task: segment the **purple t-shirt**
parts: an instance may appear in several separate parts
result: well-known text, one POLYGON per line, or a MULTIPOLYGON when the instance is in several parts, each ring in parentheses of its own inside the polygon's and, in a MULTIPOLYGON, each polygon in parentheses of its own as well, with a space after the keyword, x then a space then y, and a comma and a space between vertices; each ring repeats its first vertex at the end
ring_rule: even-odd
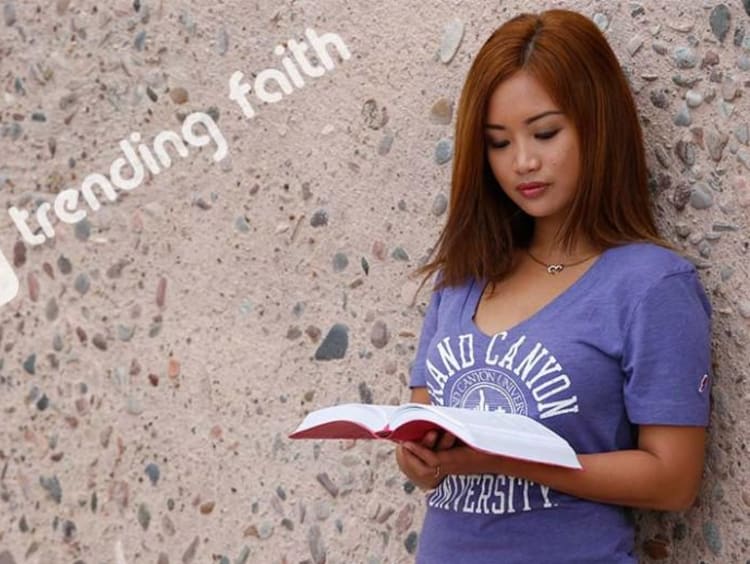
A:
MULTIPOLYGON (((473 319, 485 282, 471 279, 465 284, 432 292, 410 376, 410 387, 427 387, 432 404, 518 413, 534 418, 565 438, 579 455, 637 448, 637 424, 705 426, 709 424, 711 368, 711 306, 692 262, 654 243, 627 243, 604 251, 571 287, 528 318, 504 332, 489 336, 478 329, 473 319)), ((416 559, 417 564, 491 563, 632 564, 638 562, 634 552, 634 527, 630 508, 579 498, 521 478, 497 474, 448 475, 426 500, 427 506, 416 559)))

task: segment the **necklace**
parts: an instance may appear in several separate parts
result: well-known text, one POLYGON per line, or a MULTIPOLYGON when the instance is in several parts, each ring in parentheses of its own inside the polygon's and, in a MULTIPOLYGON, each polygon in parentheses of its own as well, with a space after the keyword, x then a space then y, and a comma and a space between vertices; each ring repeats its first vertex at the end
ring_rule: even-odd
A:
POLYGON ((561 271, 567 266, 573 266, 581 263, 597 255, 591 255, 591 256, 576 262, 567 264, 556 263, 548 264, 536 258, 526 249, 526 253, 536 262, 546 267, 548 274, 552 275, 556 274, 561 271))

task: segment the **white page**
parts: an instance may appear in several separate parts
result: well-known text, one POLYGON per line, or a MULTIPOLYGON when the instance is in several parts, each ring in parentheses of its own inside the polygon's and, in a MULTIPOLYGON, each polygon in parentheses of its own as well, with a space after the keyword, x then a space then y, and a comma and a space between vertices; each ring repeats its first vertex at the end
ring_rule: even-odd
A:
POLYGON ((433 422, 450 431, 460 439, 477 449, 492 453, 541 462, 552 463, 581 469, 580 463, 567 441, 539 422, 526 416, 498 411, 489 412, 423 404, 405 404, 393 418, 391 428, 415 419, 433 422))
POLYGON ((361 425, 374 432, 385 427, 390 416, 399 406, 349 403, 318 409, 308 414, 294 432, 306 430, 324 424, 337 421, 352 421, 361 425))

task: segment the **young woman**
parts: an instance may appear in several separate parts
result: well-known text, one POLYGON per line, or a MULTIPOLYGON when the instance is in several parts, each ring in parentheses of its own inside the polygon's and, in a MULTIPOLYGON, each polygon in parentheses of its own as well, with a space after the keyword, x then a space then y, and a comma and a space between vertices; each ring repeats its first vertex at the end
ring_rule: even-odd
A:
POLYGON ((565 438, 577 452, 583 471, 479 453, 450 436, 430 433, 421 441, 398 444, 395 459, 406 476, 429 494, 416 560, 421 564, 441 563, 635 563, 632 507, 672 511, 690 508, 699 489, 710 410, 711 306, 693 264, 659 236, 652 214, 642 134, 628 83, 606 39, 589 19, 572 11, 550 10, 537 15, 523 14, 508 21, 491 35, 474 59, 459 101, 449 214, 437 246, 437 257, 416 272, 437 273, 410 377, 411 401, 471 409, 502 410, 535 418, 565 438))

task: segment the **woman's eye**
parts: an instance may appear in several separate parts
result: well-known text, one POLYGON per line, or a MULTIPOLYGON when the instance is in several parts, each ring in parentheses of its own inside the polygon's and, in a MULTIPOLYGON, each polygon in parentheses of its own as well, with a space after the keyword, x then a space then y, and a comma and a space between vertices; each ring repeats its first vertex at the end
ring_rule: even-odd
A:
POLYGON ((498 142, 494 142, 490 141, 489 143, 492 148, 503 148, 508 145, 507 141, 498 142))
POLYGON ((559 129, 555 130, 544 132, 537 134, 537 138, 542 139, 549 139, 555 136, 559 131, 559 129))
MULTIPOLYGON (((539 133, 535 135, 536 138, 542 140, 547 140, 552 138, 561 130, 557 129, 558 130, 553 130, 539 133)), ((503 141, 495 142, 491 140, 488 140, 489 146, 493 148, 500 149, 505 147, 510 143, 507 141, 503 141)))

